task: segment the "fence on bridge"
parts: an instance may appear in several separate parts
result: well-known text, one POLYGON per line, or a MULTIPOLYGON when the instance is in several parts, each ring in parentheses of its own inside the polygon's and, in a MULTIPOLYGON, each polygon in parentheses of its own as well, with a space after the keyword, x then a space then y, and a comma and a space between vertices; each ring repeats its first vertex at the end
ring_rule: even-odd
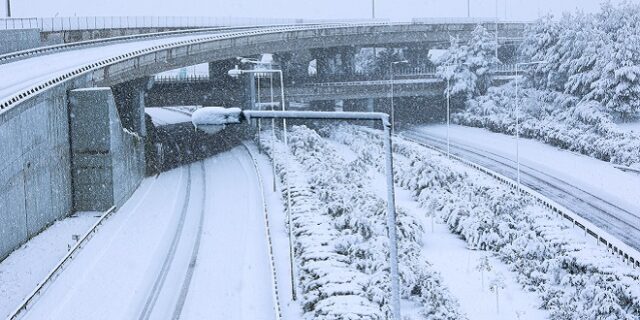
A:
POLYGON ((23 29, 39 29, 43 32, 49 32, 83 30, 121 29, 140 28, 194 28, 224 26, 265 25, 317 23, 360 22, 385 22, 385 20, 331 20, 309 19, 287 19, 242 17, 198 17, 176 16, 88 16, 86 17, 56 17, 34 18, 0 18, 0 30, 23 29))

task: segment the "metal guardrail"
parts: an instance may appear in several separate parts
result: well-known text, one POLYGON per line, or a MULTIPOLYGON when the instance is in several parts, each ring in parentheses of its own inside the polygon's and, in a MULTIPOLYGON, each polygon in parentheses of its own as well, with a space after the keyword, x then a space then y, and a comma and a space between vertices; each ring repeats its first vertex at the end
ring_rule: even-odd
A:
POLYGON ((259 25, 248 27, 219 27, 211 28, 191 29, 175 31, 169 31, 154 33, 139 34, 115 37, 84 41, 40 47, 8 53, 0 56, 0 64, 12 62, 21 59, 28 58, 40 55, 58 52, 85 47, 87 47, 109 43, 116 43, 151 38, 159 38, 180 35, 187 35, 220 31, 234 31, 252 28, 273 27, 278 25, 269 25, 267 26, 259 25))
POLYGON ((286 24, 327 23, 346 23, 381 22, 386 20, 346 19, 341 20, 321 19, 289 19, 246 17, 221 17, 189 16, 86 16, 84 17, 53 17, 31 18, 0 18, 0 30, 21 29, 38 29, 44 32, 52 32, 86 30, 122 29, 141 28, 199 28, 221 26, 279 25, 286 24))
POLYGON ((182 83, 198 83, 207 82, 211 80, 208 75, 189 75, 185 76, 154 76, 154 82, 161 84, 182 83))
POLYGON ((274 250, 274 247, 271 234, 271 229, 269 221, 269 214, 264 187, 263 179, 259 167, 255 154, 251 150, 247 143, 243 141, 241 144, 251 158, 254 170, 260 187, 260 191, 265 223, 265 236, 267 240, 271 273, 272 289, 272 293, 274 296, 274 309, 276 320, 279 320, 283 318, 282 312, 280 292, 280 286, 278 282, 274 250))
POLYGON ((89 230, 79 240, 75 245, 52 270, 47 275, 27 297, 23 301, 17 309, 11 313, 7 319, 12 320, 17 319, 22 312, 26 311, 30 303, 33 302, 34 298, 41 293, 45 286, 49 284, 75 256, 76 254, 93 235, 104 222, 107 219, 117 210, 115 206, 107 210, 89 230))
MULTIPOLYGON (((595 239, 597 245, 604 244, 607 248, 607 250, 621 258, 623 262, 629 263, 634 267, 640 267, 640 252, 629 246, 595 225, 580 216, 574 212, 534 190, 524 185, 520 185, 520 191, 528 194, 544 207, 561 217, 569 221, 574 226, 576 226, 585 231, 585 236, 590 235, 595 239)), ((501 174, 455 155, 450 153, 450 157, 470 167, 486 174, 514 190, 518 190, 518 184, 513 180, 501 174)), ((446 154, 438 148, 430 145, 402 135, 396 135, 396 137, 412 142, 440 153, 446 154)))

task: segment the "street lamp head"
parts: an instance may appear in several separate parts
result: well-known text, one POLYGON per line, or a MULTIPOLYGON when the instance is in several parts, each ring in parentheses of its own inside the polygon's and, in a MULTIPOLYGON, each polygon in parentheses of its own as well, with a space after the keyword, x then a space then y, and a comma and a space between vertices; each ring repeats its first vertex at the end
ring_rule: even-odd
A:
POLYGON ((393 64, 400 64, 409 63, 409 61, 407 60, 400 60, 402 61, 397 61, 391 63, 393 64))
POLYGON ((228 74, 230 77, 237 78, 241 75, 243 74, 243 70, 239 69, 238 65, 236 65, 235 68, 228 71, 228 74))

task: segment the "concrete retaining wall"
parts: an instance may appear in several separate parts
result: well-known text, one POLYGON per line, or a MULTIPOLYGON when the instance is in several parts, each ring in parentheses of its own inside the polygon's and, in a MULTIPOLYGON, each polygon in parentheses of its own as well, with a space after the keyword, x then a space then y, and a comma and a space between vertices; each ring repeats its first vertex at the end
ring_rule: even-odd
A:
POLYGON ((77 211, 104 211, 114 205, 118 206, 122 204, 137 187, 144 176, 144 142, 142 137, 123 128, 113 95, 110 88, 90 88, 73 90, 69 92, 69 96, 71 116, 70 127, 71 135, 72 173, 74 182, 73 195, 74 199, 73 208, 77 211))
POLYGON ((68 111, 65 86, 51 90, 35 99, 29 100, 17 107, 0 114, 0 260, 30 238, 37 234, 54 221, 70 214, 72 205, 69 138, 68 111))
POLYGON ((4 54, 17 51, 38 47, 41 45, 40 38, 40 29, 17 29, 15 30, 0 30, 0 54, 4 54))
MULTIPOLYGON (((90 78, 82 77, 75 80, 50 89, 31 99, 0 113, 0 262, 14 250, 57 220, 66 217, 74 211, 74 190, 85 177, 76 174, 77 182, 72 177, 72 161, 70 124, 77 120, 69 116, 70 107, 67 92, 76 88, 88 87, 90 78)), ((144 143, 139 136, 122 129, 111 91, 107 89, 109 98, 106 121, 102 127, 93 122, 86 128, 85 137, 91 137, 102 131, 109 133, 109 149, 111 153, 113 203, 109 205, 121 205, 136 188, 144 175, 144 143)), ((92 105, 95 109, 85 113, 89 121, 93 121, 100 106, 92 105)))

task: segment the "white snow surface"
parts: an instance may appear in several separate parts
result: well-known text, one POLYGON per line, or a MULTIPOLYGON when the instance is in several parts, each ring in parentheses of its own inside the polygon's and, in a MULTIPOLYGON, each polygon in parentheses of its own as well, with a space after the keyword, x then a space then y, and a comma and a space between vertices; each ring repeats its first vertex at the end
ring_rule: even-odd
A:
POLYGON ((151 108, 145 108, 145 113, 152 117, 152 122, 157 126, 173 124, 189 122, 191 121, 191 117, 186 113, 176 108, 170 107, 153 107, 151 108))
POLYGON ((139 317, 165 262, 181 218, 181 212, 185 212, 183 228, 179 236, 174 255, 170 260, 169 267, 150 315, 149 319, 164 319, 174 316, 180 301, 185 301, 180 313, 182 319, 218 318, 223 319, 275 319, 270 266, 264 226, 264 215, 255 177, 246 152, 235 149, 200 163, 196 163, 164 173, 157 177, 147 178, 124 206, 110 218, 28 311, 25 319, 130 319, 139 317), (199 254, 194 263, 190 262, 195 246, 201 214, 203 223, 199 254), (187 284, 185 275, 192 268, 193 279, 187 284), (185 287, 189 289, 182 298, 181 293, 185 287), (189 183, 190 195, 186 197, 189 183))
POLYGON ((97 220, 102 213, 98 212, 78 212, 65 219, 58 221, 15 251, 0 263, 0 318, 4 318, 14 311, 18 306, 36 287, 67 253, 69 249, 75 245, 74 235, 82 236, 97 220))
POLYGON ((4 98, 47 80, 54 79, 81 66, 92 63, 99 60, 115 57, 123 53, 139 50, 158 45, 172 43, 178 41, 183 41, 208 37, 211 33, 206 34, 183 36, 178 36, 166 38, 123 43, 109 44, 102 46, 85 48, 49 54, 0 65, 0 99, 4 98))
POLYGON ((207 107, 196 110, 192 115, 191 120, 195 127, 204 131, 210 134, 216 133, 224 129, 227 124, 239 123, 242 112, 243 111, 239 108, 207 107))
MULTIPOLYGON (((638 201, 640 197, 640 175, 632 172, 624 172, 614 167, 611 163, 544 144, 544 143, 529 139, 520 139, 520 162, 566 181, 628 210, 635 213, 640 214, 640 205, 638 201)), ((515 137, 498 133, 494 133, 484 129, 455 125, 451 125, 449 134, 451 142, 458 145, 469 146, 496 154, 515 161, 516 157, 516 144, 515 137)), ((446 125, 430 125, 418 128, 422 131, 440 139, 446 139, 446 125)))

